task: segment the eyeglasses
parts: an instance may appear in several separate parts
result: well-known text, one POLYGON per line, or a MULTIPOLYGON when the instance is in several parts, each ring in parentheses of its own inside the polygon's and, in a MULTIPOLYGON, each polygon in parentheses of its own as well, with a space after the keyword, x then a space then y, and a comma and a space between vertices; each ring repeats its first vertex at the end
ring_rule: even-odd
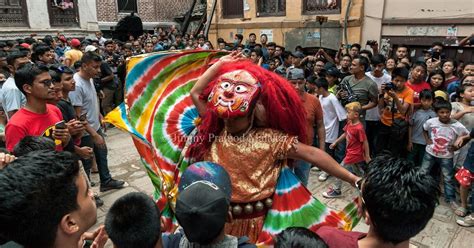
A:
POLYGON ((49 87, 50 86, 54 83, 54 81, 50 79, 48 80, 44 80, 39 82, 43 84, 44 84, 44 85, 49 87))

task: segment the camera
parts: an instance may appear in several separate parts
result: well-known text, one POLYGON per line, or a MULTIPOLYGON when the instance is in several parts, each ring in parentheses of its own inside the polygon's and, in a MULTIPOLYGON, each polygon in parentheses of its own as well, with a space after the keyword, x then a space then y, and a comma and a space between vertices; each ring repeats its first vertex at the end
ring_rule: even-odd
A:
POLYGON ((385 84, 385 88, 387 91, 390 90, 396 90, 397 88, 397 86, 392 82, 385 84))
POLYGON ((346 83, 340 83, 337 88, 337 90, 342 92, 346 92, 346 95, 340 99, 342 105, 344 106, 349 103, 359 101, 358 97, 354 92, 348 82, 344 82, 346 83))
POLYGON ((251 51, 250 49, 246 48, 242 50, 242 54, 246 57, 250 57, 251 51))
POLYGON ((378 44, 377 43, 377 41, 375 40, 367 40, 366 45, 371 46, 378 44))

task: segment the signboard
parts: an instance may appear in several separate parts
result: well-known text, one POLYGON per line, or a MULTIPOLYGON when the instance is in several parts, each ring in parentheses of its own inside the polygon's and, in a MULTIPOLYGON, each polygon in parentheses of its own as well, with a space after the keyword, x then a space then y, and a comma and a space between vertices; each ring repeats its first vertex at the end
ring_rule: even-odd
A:
POLYGON ((447 36, 450 37, 456 37, 457 35, 457 29, 458 31, 457 27, 453 26, 452 27, 448 27, 447 32, 447 36))
POLYGON ((260 37, 262 34, 266 34, 268 39, 267 43, 268 42, 273 42, 273 30, 271 29, 263 29, 261 30, 260 31, 260 37))

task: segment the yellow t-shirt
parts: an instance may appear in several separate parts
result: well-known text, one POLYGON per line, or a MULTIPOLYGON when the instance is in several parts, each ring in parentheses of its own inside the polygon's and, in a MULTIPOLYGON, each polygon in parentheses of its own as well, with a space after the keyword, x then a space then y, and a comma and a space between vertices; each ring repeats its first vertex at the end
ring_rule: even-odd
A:
MULTIPOLYGON (((405 89, 401 92, 396 92, 397 96, 402 104, 407 103, 408 103, 413 106, 414 98, 414 91, 410 88, 406 86, 405 85, 405 89)), ((392 103, 393 99, 389 99, 389 101, 384 109, 381 117, 381 121, 384 125, 389 126, 393 125, 392 124, 392 113, 391 109, 393 105, 392 103)), ((405 118, 405 115, 402 115, 397 109, 394 115, 393 119, 400 119, 405 118)), ((388 96, 383 96, 386 97, 388 96)))
POLYGON ((71 61, 71 66, 73 66, 75 62, 79 61, 82 57, 83 53, 80 50, 72 49, 65 53, 65 59, 70 59, 71 61))

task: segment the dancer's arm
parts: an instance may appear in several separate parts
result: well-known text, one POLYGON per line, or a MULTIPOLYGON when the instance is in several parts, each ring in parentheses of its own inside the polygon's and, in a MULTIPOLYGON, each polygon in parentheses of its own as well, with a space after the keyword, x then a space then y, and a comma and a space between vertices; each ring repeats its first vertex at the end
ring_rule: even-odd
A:
POLYGON ((341 179, 351 184, 351 185, 355 185, 355 183, 359 178, 345 169, 341 166, 332 158, 325 152, 319 149, 302 143, 298 143, 295 147, 295 149, 291 149, 288 154, 288 157, 292 159, 304 160, 312 164, 325 171, 331 175, 341 179))

